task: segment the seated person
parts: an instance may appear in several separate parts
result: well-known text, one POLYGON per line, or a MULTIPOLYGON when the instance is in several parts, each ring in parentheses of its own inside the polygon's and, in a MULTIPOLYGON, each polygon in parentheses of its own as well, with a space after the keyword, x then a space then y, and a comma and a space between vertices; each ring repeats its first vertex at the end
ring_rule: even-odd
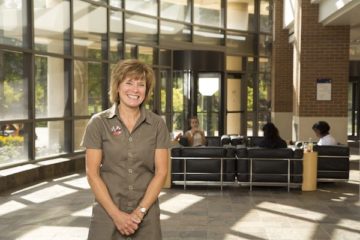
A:
POLYGON ((279 132, 275 125, 272 123, 266 123, 263 127, 262 129, 264 133, 264 139, 259 143, 259 147, 270 148, 285 148, 287 147, 287 143, 279 136, 279 132))
MULTIPOLYGON (((189 121, 191 128, 187 131, 185 132, 185 136, 190 147, 191 146, 201 146, 206 144, 206 139, 203 130, 199 129, 199 121, 197 117, 195 116, 194 116, 190 118, 189 121)), ((175 139, 178 140, 183 136, 180 134, 178 134, 175 139)))
POLYGON ((319 139, 317 145, 337 145, 337 142, 334 137, 332 137, 329 133, 330 127, 328 123, 324 121, 320 121, 316 123, 315 123, 312 128, 319 139))

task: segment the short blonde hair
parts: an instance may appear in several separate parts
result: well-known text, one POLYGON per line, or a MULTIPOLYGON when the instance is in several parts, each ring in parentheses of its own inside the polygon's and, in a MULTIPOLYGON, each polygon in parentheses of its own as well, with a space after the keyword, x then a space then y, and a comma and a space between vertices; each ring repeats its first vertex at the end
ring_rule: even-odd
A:
POLYGON ((149 94, 153 87, 155 81, 154 77, 154 73, 151 67, 144 63, 136 59, 130 59, 124 60, 118 62, 114 67, 112 71, 111 78, 109 93, 109 99, 112 104, 115 103, 119 104, 120 100, 118 92, 118 86, 128 77, 133 77, 137 79, 144 79, 146 83, 145 98, 144 103, 148 98, 149 94))

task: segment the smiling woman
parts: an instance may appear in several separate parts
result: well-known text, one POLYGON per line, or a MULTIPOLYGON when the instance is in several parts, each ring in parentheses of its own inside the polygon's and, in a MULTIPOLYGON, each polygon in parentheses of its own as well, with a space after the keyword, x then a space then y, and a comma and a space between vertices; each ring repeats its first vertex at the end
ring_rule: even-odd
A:
POLYGON ((116 64, 112 72, 109 94, 113 106, 109 109, 94 115, 90 120, 87 126, 82 143, 86 150, 86 171, 89 183, 96 198, 96 202, 93 207, 93 212, 88 239, 125 239, 125 237, 133 237, 138 239, 161 240, 159 203, 157 198, 166 179, 168 164, 169 133, 165 124, 161 117, 145 109, 143 105, 149 94, 154 82, 154 76, 153 71, 149 66, 138 60, 126 60, 116 64))

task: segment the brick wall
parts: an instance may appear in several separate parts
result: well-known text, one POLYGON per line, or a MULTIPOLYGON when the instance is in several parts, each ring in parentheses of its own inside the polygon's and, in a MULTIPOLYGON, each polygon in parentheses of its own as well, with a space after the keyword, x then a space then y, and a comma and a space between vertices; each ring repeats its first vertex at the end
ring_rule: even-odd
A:
POLYGON ((330 116, 332 117, 347 116, 347 96, 349 69, 349 26, 322 26, 318 21, 318 14, 319 10, 317 4, 311 4, 310 1, 302 1, 301 57, 300 58, 301 63, 300 80, 300 93, 299 116, 330 116), (332 97, 330 101, 316 101, 316 78, 330 78, 332 81, 332 97))
POLYGON ((287 29, 283 29, 283 1, 274 1, 274 39, 272 49, 272 112, 292 112, 292 101, 293 91, 292 82, 293 74, 292 76, 293 66, 293 50, 292 46, 289 42, 289 32, 287 29))

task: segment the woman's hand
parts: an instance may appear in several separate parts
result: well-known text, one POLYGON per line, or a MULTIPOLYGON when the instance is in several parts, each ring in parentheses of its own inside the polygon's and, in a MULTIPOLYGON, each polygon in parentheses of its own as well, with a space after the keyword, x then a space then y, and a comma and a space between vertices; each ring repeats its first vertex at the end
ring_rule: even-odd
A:
POLYGON ((142 221, 144 217, 144 213, 141 212, 139 207, 137 207, 131 214, 132 218, 136 223, 140 224, 142 221))
POLYGON ((142 221, 139 221, 139 219, 134 218, 133 214, 129 214, 124 212, 120 212, 113 217, 113 221, 116 227, 122 235, 128 236, 134 234, 137 229, 138 229, 138 224, 142 221))

